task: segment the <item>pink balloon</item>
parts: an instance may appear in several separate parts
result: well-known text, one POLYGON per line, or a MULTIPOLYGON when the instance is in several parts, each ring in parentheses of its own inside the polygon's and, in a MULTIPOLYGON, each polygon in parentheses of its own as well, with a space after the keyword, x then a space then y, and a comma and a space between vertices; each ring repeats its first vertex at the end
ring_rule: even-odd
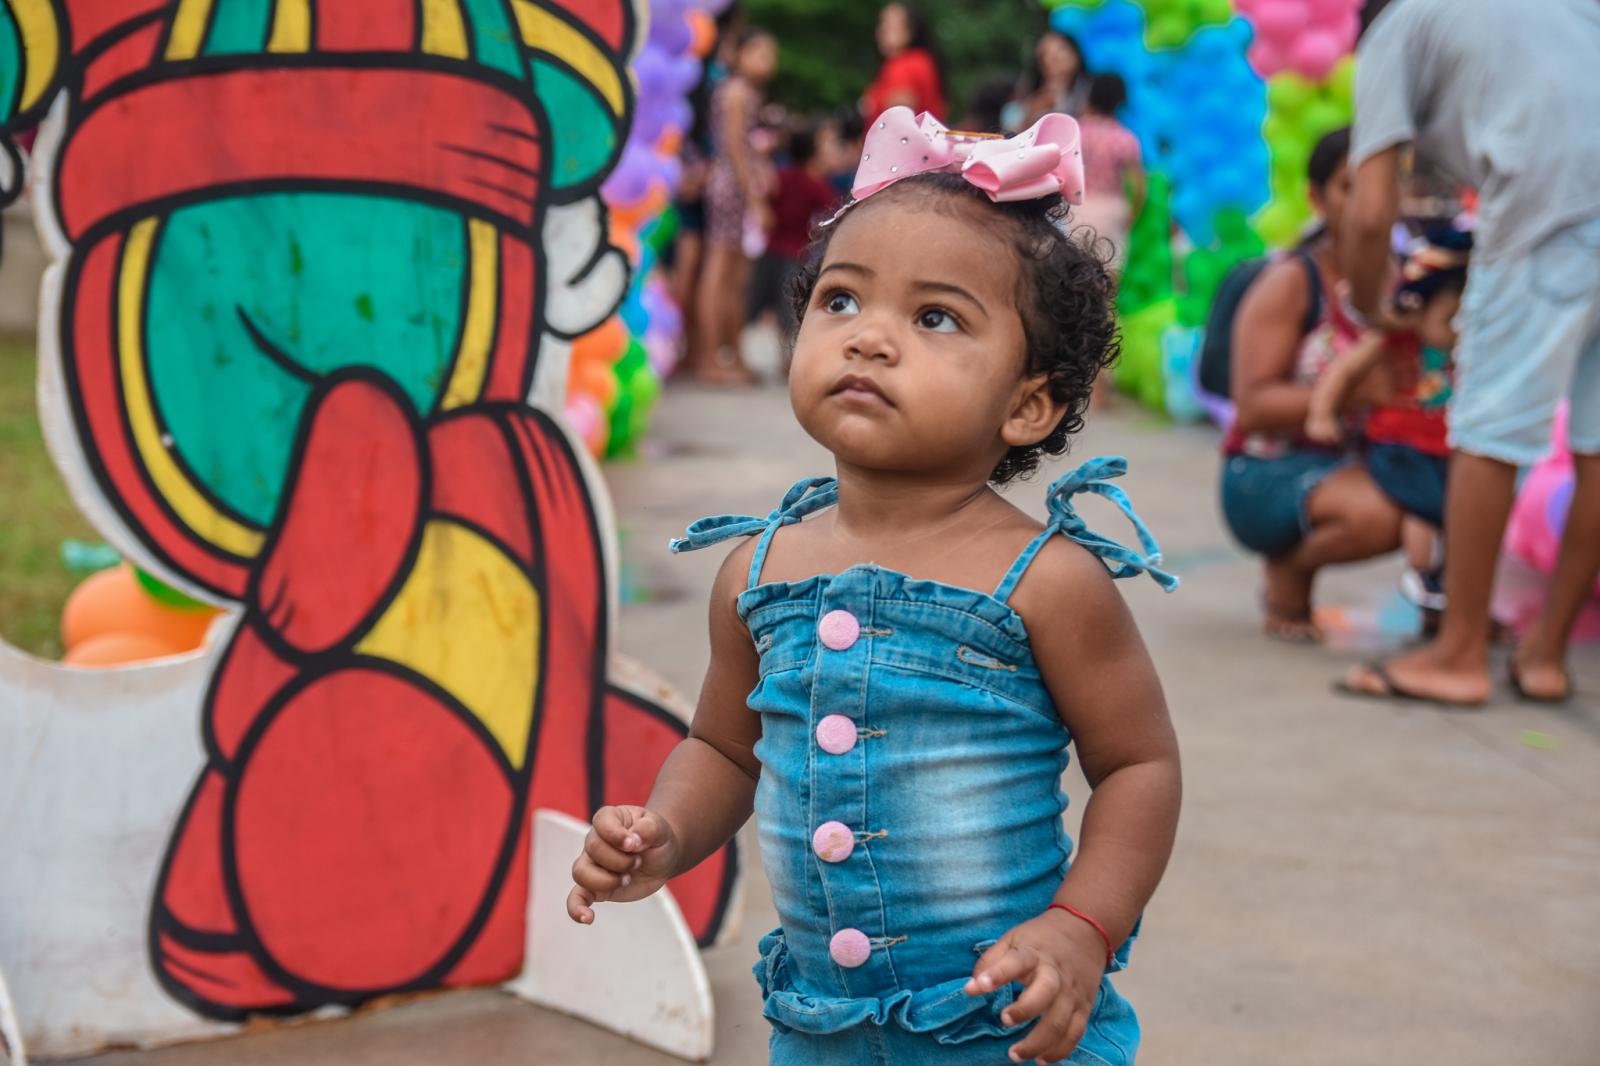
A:
POLYGON ((1249 62, 1258 75, 1265 79, 1283 70, 1287 65, 1283 52, 1278 46, 1267 40, 1259 37, 1252 42, 1247 54, 1249 62))
POLYGON ((1253 19, 1257 42, 1267 40, 1287 49, 1308 27, 1307 12, 1302 0, 1261 0, 1256 9, 1253 19))
POLYGON ((1313 31, 1302 36, 1292 47, 1289 58, 1289 66, 1312 82, 1320 81, 1329 76, 1344 52, 1339 43, 1329 32, 1313 31))
POLYGON ((1356 13, 1360 6, 1362 0, 1307 0, 1311 21, 1324 25, 1332 25, 1338 22, 1341 17, 1356 13))

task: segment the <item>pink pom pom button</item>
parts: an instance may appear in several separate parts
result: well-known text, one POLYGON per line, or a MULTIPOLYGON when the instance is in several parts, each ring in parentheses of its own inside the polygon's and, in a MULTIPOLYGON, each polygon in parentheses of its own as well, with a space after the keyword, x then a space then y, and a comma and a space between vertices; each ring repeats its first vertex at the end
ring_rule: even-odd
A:
POLYGON ((816 736, 819 747, 829 754, 840 755, 852 750, 858 739, 857 726, 853 720, 843 715, 829 714, 820 721, 816 729, 816 736))
POLYGON ((819 621, 818 630, 820 639, 824 646, 835 651, 846 651, 855 644, 860 634, 860 623, 854 615, 845 610, 836 610, 828 613, 819 621))
POLYGON ((848 928, 838 931, 830 940, 830 956, 837 963, 846 968, 856 968, 864 964, 870 956, 872 950, 870 940, 861 930, 848 928))
POLYGON ((817 856, 826 862, 833 863, 843 862, 852 853, 855 846, 855 834, 849 827, 839 821, 828 821, 819 826, 814 833, 812 841, 813 849, 817 856))

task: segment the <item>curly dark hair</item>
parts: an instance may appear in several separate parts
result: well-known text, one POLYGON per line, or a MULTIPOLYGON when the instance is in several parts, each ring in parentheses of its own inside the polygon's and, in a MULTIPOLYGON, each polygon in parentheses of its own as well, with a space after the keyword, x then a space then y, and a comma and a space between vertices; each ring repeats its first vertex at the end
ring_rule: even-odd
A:
MULTIPOLYGON (((872 204, 910 197, 960 210, 979 207, 1005 226, 1019 262, 1017 304, 1027 344, 1026 374, 1047 374, 1051 396, 1067 408, 1052 433, 1034 445, 1011 448, 989 476, 992 483, 1003 484, 1036 471, 1043 456, 1065 454, 1071 436, 1081 431, 1098 375, 1117 361, 1121 342, 1115 316, 1115 283, 1107 267, 1111 257, 1108 242, 1097 240, 1089 246, 1066 232, 1067 205, 1060 196, 997 203, 958 174, 934 173, 906 178, 873 195, 872 204)), ((788 291, 796 323, 802 322, 814 292, 818 273, 833 235, 860 208, 852 202, 833 221, 815 230, 805 265, 791 280, 788 291)))

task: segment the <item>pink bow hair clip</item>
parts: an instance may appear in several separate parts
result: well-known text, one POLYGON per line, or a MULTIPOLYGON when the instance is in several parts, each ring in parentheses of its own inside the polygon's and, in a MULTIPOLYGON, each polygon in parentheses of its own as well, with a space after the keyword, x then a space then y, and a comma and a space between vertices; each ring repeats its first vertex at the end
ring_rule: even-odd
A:
POLYGON ((852 188, 853 199, 858 201, 902 179, 924 173, 941 172, 957 173, 997 202, 1033 199, 1058 193, 1071 204, 1082 204, 1084 197, 1084 176, 1078 123, 1064 113, 1047 114, 1026 130, 1012 137, 952 131, 927 113, 915 115, 906 106, 895 106, 883 112, 872 124, 863 141, 863 155, 852 188))

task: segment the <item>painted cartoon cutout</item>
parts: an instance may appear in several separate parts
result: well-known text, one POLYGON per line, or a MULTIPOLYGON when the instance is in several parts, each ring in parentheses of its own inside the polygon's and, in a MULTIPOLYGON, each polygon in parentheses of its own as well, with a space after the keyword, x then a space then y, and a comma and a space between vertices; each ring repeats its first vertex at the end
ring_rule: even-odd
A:
MULTIPOLYGON (((579 457, 560 426, 528 403, 539 355, 612 314, 623 289, 596 285, 611 251, 596 193, 625 139, 633 100, 625 64, 638 27, 626 0, 0 0, 0 132, 27 127, 66 92, 50 192, 56 228, 70 247, 55 329, 76 447, 109 537, 177 583, 240 610, 200 712, 206 760, 169 844, 150 920, 151 965, 171 995, 211 1018, 306 1010, 411 989, 503 981, 521 969, 527 908, 528 812, 548 806, 584 818, 601 802, 638 801, 683 727, 667 712, 606 682, 608 593, 603 533, 579 457), (593 253, 555 278, 544 236, 555 228, 593 253)), ((673 885, 691 927, 704 943, 716 934, 733 880, 733 855, 726 851, 673 885)))

